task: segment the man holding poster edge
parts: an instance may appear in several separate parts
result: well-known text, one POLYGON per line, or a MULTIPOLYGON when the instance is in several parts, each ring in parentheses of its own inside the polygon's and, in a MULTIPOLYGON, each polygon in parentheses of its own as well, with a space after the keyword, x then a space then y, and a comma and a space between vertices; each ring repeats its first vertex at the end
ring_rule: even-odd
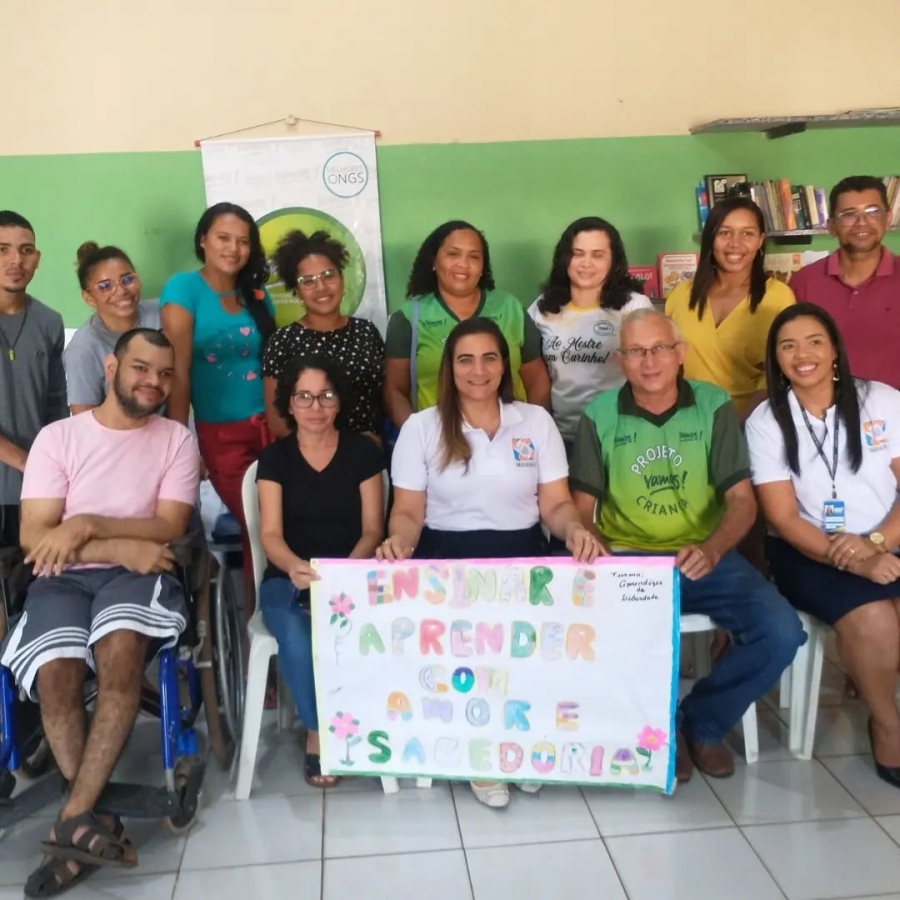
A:
POLYGON ((680 704, 677 777, 681 783, 690 779, 694 764, 713 778, 733 775, 734 761, 723 740, 747 709, 775 684, 807 637, 798 618, 784 597, 734 550, 756 519, 757 507, 750 480, 749 456, 735 410, 725 392, 711 384, 686 380, 679 374, 687 348, 673 320, 656 310, 639 310, 629 315, 622 324, 616 356, 627 380, 623 387, 595 398, 582 415, 575 443, 570 482, 583 523, 593 526, 613 553, 675 555, 680 574, 681 612, 703 614, 732 635, 733 646, 680 704))

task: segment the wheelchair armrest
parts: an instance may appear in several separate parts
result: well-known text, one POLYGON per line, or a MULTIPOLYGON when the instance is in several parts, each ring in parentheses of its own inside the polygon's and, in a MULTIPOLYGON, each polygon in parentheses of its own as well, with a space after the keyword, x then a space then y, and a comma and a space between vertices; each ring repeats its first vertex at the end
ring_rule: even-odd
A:
POLYGON ((204 552, 206 547, 205 538, 202 529, 189 532, 169 544, 170 548, 175 556, 176 563, 181 567, 186 568, 197 562, 204 552))

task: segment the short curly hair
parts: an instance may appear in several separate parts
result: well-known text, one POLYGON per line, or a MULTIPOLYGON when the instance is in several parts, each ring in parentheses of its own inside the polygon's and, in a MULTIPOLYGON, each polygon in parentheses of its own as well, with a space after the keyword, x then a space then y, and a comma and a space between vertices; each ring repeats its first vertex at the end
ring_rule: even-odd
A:
POLYGON ((293 433, 297 430, 297 423, 291 412, 291 400, 298 379, 303 372, 309 370, 318 370, 324 374, 332 389, 337 393, 339 402, 338 413, 335 419, 335 427, 339 429, 346 427, 348 413, 353 401, 353 395, 343 371, 336 360, 327 356, 316 354, 312 354, 293 358, 283 370, 277 382, 274 401, 275 409, 293 433))
POLYGON ((325 256, 342 274, 349 261, 349 254, 345 245, 330 235, 327 231, 319 230, 308 236, 301 229, 288 232, 279 242, 274 255, 275 268, 279 278, 288 289, 296 288, 298 266, 303 260, 312 254, 325 256))
POLYGON ((437 254, 447 237, 455 231, 465 230, 474 232, 480 237, 483 253, 483 268, 478 287, 484 290, 493 290, 495 286, 491 265, 489 246, 484 234, 474 226, 462 220, 454 220, 442 224, 431 233, 422 244, 413 263, 407 286, 407 297, 411 298, 429 295, 436 292, 438 286, 434 265, 437 254))

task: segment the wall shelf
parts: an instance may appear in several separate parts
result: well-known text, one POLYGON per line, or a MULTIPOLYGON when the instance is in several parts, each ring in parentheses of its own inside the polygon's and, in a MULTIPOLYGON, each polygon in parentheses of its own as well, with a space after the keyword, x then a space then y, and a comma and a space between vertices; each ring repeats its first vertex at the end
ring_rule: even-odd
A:
MULTIPOLYGON (((810 244, 814 236, 829 236, 829 232, 825 229, 799 229, 794 231, 775 230, 766 232, 766 238, 778 244, 790 245, 793 244, 797 245, 810 244)), ((900 232, 900 226, 892 226, 887 229, 888 232, 900 232)), ((699 243, 701 239, 701 233, 698 232, 693 235, 694 242, 699 243)))
POLYGON ((775 139, 816 129, 851 127, 867 127, 900 125, 900 108, 854 110, 830 115, 742 117, 717 119, 691 128, 690 134, 701 134, 735 132, 752 132, 765 133, 768 138, 775 139))

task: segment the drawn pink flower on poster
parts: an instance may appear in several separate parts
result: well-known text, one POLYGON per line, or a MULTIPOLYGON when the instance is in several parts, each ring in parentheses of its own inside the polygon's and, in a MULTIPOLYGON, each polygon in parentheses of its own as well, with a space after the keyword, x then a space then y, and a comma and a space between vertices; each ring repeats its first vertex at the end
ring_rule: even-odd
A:
POLYGON ((355 605, 352 601, 352 599, 342 592, 338 595, 335 595, 329 602, 332 612, 331 624, 335 623, 338 617, 347 617, 352 610, 355 609, 355 605))
POLYGON ((646 758, 646 762, 643 767, 646 771, 650 769, 653 752, 659 751, 667 744, 668 733, 661 729, 655 729, 647 724, 637 736, 637 753, 646 758))
POLYGON ((328 730, 339 740, 346 742, 346 751, 345 758, 341 760, 342 764, 348 766, 355 765, 350 756, 350 748, 363 740, 358 734, 360 722, 352 714, 338 711, 331 719, 328 730))
POLYGON ((339 644, 348 637, 353 627, 349 617, 351 612, 356 608, 352 598, 343 592, 333 596, 329 601, 331 612, 329 624, 337 627, 338 633, 335 639, 335 663, 339 664, 339 644))

